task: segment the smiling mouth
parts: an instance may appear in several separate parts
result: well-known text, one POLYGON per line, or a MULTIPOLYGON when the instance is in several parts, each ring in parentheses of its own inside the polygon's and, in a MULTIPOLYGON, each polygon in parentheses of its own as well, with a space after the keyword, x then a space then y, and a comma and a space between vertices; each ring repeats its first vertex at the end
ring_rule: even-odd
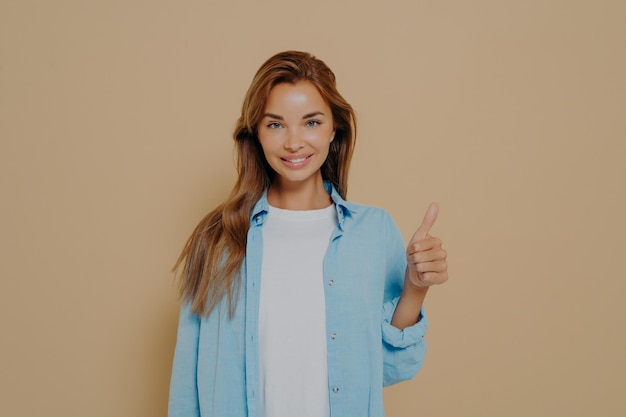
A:
POLYGON ((296 164, 305 161, 308 157, 307 155, 306 157, 290 158, 280 158, 283 159, 285 161, 296 164))

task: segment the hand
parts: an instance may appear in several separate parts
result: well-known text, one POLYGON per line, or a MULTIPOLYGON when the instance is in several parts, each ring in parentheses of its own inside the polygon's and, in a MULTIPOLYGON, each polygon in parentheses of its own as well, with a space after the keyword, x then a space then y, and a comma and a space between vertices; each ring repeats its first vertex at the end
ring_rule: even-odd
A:
POLYGON ((425 215, 421 224, 412 237, 407 247, 407 259, 408 277, 410 282, 413 286, 423 288, 438 284, 442 284, 448 280, 447 267, 447 253, 442 247, 442 243, 440 239, 429 235, 430 230, 438 215, 439 208, 436 203, 432 203, 429 207, 425 215))

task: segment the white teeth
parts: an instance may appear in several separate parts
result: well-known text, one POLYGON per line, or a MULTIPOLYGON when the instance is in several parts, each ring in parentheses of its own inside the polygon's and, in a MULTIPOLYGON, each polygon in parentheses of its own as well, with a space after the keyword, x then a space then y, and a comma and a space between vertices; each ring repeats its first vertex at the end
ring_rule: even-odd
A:
POLYGON ((293 163, 297 163, 302 162, 307 158, 303 157, 302 158, 292 159, 287 159, 288 162, 293 163))

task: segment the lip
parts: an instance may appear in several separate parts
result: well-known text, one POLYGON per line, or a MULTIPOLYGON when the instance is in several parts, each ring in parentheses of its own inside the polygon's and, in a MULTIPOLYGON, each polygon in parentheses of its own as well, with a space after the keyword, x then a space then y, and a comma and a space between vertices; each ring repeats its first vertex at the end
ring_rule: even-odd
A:
POLYGON ((289 168, 294 169, 302 168, 307 165, 310 161, 313 154, 299 154, 295 155, 290 155, 287 157, 280 157, 282 163, 289 168))

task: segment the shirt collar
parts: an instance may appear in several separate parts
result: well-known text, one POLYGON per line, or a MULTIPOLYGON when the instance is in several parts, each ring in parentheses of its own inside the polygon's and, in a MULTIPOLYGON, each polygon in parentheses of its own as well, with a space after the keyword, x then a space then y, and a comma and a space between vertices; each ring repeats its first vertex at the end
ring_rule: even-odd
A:
MULTIPOLYGON (((338 223, 340 228, 343 230, 345 219, 355 213, 356 213, 356 205, 345 201, 337 191, 330 181, 324 181, 324 186, 336 207, 338 218, 338 223)), ((253 208, 251 214, 251 225, 262 225, 265 217, 269 209, 269 204, 267 200, 267 189, 265 189, 262 195, 253 208)))
POLYGON ((343 231, 345 226, 345 220, 353 214, 356 213, 356 209, 355 205, 344 200, 341 196, 337 191, 330 181, 324 181, 324 185, 327 191, 330 195, 331 199, 334 203, 337 211, 339 229, 343 231))

